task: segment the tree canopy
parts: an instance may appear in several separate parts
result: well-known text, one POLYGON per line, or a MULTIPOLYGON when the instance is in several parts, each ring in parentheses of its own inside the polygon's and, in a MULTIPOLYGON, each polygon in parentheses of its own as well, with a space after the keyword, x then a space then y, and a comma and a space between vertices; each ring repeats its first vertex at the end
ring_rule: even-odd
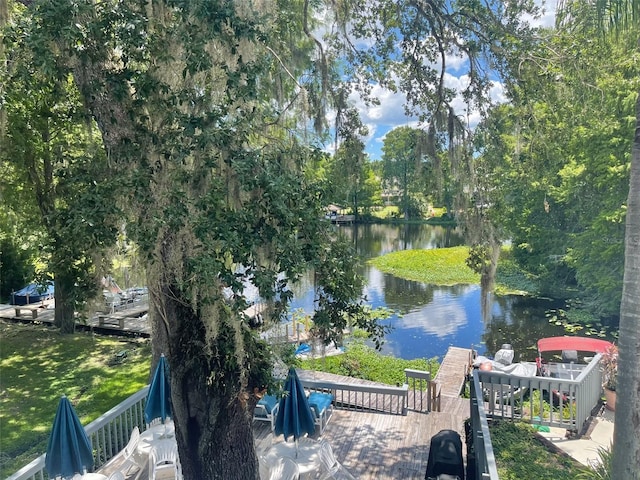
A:
POLYGON ((521 265, 540 280, 542 294, 557 297, 580 295, 592 310, 605 317, 618 314, 622 289, 624 227, 634 115, 634 106, 639 77, 636 63, 628 58, 634 42, 626 38, 612 44, 594 41, 595 29, 570 31, 547 31, 537 45, 527 45, 520 55, 518 78, 512 77, 509 90, 513 103, 495 108, 476 133, 476 145, 488 170, 491 187, 487 192, 487 201, 493 206, 488 213, 506 232, 506 237, 512 239, 515 257, 521 265), (608 68, 613 63, 620 68, 608 68), (584 59, 576 64, 574 58, 584 59))

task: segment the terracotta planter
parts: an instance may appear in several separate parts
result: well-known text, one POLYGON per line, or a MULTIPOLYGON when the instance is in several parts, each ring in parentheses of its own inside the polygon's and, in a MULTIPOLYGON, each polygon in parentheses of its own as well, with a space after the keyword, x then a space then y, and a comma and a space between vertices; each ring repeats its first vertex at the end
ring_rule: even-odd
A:
POLYGON ((616 392, 617 391, 610 390, 605 387, 604 390, 605 397, 606 401, 606 406, 605 404, 606 409, 610 410, 611 411, 615 411, 616 397, 617 399, 616 392))

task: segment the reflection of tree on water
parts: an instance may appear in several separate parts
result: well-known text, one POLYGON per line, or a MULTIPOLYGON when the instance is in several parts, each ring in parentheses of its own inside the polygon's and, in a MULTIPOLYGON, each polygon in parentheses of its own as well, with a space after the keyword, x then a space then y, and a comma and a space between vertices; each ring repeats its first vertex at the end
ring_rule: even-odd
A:
POLYGON ((383 224, 355 224, 357 225, 335 227, 338 235, 349 239, 356 248, 358 254, 368 259, 395 251, 410 249, 426 249, 443 248, 463 245, 464 241, 460 232, 457 228, 419 224, 393 225, 383 224))
POLYGON ((433 301, 433 286, 418 282, 403 279, 390 275, 384 275, 384 296, 387 306, 392 309, 402 312, 412 309, 418 306, 425 305, 433 301))
POLYGON ((545 315, 546 311, 557 306, 557 302, 547 301, 537 298, 514 296, 495 296, 489 322, 485 322, 485 331, 482 337, 488 353, 493 354, 505 343, 511 343, 515 352, 514 361, 534 361, 537 353, 536 348, 537 340, 544 337, 564 335, 564 328, 550 323, 545 315))
POLYGON ((481 292, 480 296, 481 306, 481 314, 482 320, 485 325, 491 323, 491 313, 493 305, 493 292, 492 288, 488 288, 485 284, 481 283, 481 292))

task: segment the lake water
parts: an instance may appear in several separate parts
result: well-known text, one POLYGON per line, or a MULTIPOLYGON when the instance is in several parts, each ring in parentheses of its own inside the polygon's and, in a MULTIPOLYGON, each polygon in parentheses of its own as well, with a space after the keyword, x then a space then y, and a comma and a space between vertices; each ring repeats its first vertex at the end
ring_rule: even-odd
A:
MULTIPOLYGON (((385 338, 382 352, 405 359, 443 357, 449 346, 474 348, 481 354, 493 354, 504 343, 512 344, 516 353, 516 360, 534 360, 536 340, 543 337, 563 334, 563 328, 548 323, 544 312, 555 305, 550 301, 514 296, 493 296, 486 302, 487 308, 483 311, 480 285, 435 286, 402 279, 383 273, 369 265, 364 265, 362 273, 367 283, 362 293, 372 307, 386 307, 397 313, 385 321, 393 329, 385 338)), ((336 227, 338 234, 345 236, 353 242, 360 256, 367 259, 394 251, 409 249, 427 249, 457 246, 464 243, 461 235, 457 230, 438 226, 420 225, 359 225, 336 227)), ((313 311, 314 290, 311 278, 307 278, 296 289, 292 309, 302 309, 309 314, 313 311)))

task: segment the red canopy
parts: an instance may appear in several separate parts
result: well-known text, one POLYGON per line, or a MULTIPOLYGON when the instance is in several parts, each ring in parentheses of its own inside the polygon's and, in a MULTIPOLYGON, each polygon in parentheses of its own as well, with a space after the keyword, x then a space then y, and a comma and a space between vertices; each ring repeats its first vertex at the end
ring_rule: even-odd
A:
POLYGON ((613 345, 611 342, 604 340, 595 338, 581 337, 559 336, 540 339, 538 342, 538 349, 540 353, 550 351, 572 350, 598 353, 602 353, 608 348, 613 345))

